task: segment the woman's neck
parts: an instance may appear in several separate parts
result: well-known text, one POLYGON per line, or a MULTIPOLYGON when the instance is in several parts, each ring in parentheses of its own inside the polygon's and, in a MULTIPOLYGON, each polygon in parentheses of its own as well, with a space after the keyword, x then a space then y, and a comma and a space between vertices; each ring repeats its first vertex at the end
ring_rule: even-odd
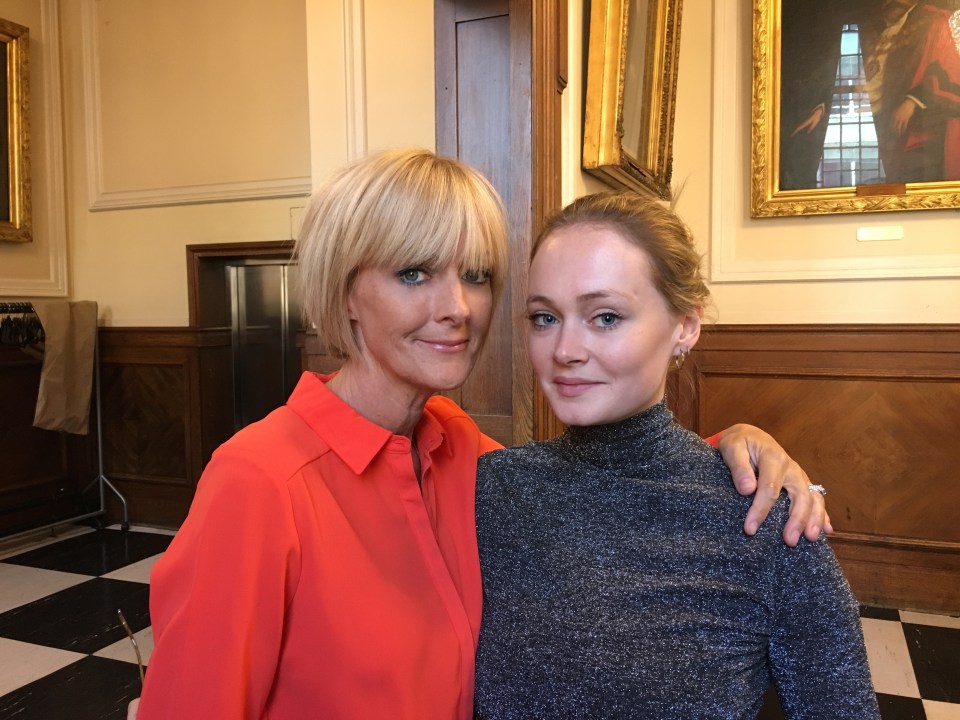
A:
POLYGON ((363 417, 397 434, 412 438, 414 429, 421 418, 426 402, 432 393, 426 390, 406 387, 369 368, 347 360, 343 367, 328 381, 327 387, 363 417))
POLYGON ((554 441, 554 447, 559 451, 598 467, 609 469, 619 474, 632 474, 643 470, 662 453, 672 422, 672 414, 662 401, 632 417, 613 423, 602 425, 569 427, 554 441))

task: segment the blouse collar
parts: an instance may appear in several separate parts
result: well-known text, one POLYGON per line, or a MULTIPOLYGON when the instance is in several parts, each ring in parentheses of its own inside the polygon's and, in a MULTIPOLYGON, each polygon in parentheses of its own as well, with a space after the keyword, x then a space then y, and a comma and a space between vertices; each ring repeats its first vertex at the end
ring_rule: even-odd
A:
MULTIPOLYGON (((288 407, 304 420, 311 428, 355 474, 360 475, 389 442, 407 442, 385 428, 372 422, 358 413, 325 385, 332 376, 305 371, 287 402, 288 407)), ((441 424, 426 408, 414 431, 414 435, 421 453, 430 453, 443 444, 444 432, 441 424)))

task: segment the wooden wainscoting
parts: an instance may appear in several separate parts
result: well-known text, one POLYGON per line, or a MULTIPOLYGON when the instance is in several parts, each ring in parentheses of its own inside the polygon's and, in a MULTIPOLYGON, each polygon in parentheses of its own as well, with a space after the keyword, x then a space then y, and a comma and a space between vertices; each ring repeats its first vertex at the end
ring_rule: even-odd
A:
MULTIPOLYGON (((185 518, 203 468, 215 448, 233 433, 231 341, 229 329, 167 328, 138 328, 100 328, 100 343, 105 474, 127 498, 131 522, 175 527, 185 518)), ((110 518, 117 520, 119 504, 108 494, 110 518)))
POLYGON ((831 542, 861 603, 960 614, 960 325, 820 325, 736 326, 720 325, 706 329, 675 386, 677 420, 705 436, 739 421, 756 424, 773 434, 815 481, 828 487, 828 508, 836 531, 831 542))
POLYGON ((80 498, 84 479, 73 477, 69 470, 72 447, 76 446, 77 438, 63 433, 32 427, 40 383, 41 360, 13 347, 0 347, 0 449, 0 536, 21 532, 80 514, 85 511, 80 498))

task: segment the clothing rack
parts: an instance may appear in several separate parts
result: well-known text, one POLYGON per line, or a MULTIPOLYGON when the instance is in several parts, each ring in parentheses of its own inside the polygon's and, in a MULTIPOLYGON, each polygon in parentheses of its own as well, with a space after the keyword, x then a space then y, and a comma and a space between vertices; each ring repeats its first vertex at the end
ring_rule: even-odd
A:
MULTIPOLYGON (((110 490, 119 500, 122 506, 122 519, 121 528, 126 532, 129 528, 129 517, 127 500, 106 476, 104 470, 102 430, 101 389, 98 334, 95 330, 93 363, 94 371, 94 385, 93 394, 95 405, 95 418, 97 441, 97 476, 81 491, 81 497, 97 483, 99 491, 99 509, 59 520, 22 531, 3 536, 3 540, 24 536, 41 530, 50 529, 66 524, 102 516, 106 514, 106 489, 110 490)), ((21 314, 36 314, 31 302, 0 302, 0 315, 21 314)))

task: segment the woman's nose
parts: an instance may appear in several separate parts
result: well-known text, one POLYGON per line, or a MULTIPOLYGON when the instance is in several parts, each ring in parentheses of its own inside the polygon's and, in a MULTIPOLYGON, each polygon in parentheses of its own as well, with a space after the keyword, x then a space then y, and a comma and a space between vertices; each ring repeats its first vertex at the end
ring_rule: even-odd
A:
POLYGON ((583 341, 581 329, 574 323, 562 323, 557 334, 557 340, 554 349, 554 359, 559 363, 565 365, 585 362, 587 355, 586 348, 583 341))
POLYGON ((457 271, 451 268, 444 272, 439 279, 438 288, 437 308, 440 319, 461 322, 467 318, 471 312, 468 293, 464 282, 457 271))

